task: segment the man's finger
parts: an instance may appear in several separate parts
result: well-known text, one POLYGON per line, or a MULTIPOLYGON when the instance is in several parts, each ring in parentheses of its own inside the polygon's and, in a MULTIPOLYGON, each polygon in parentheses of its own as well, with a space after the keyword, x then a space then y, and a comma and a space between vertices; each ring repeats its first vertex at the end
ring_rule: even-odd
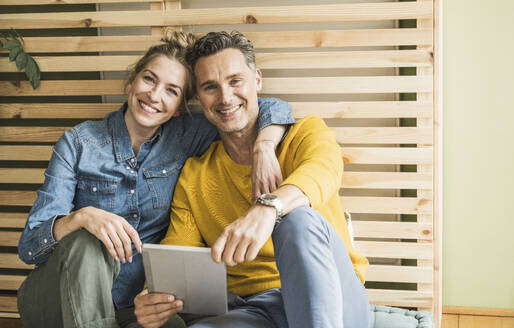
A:
POLYGON ((250 242, 247 240, 241 240, 239 244, 238 244, 233 256, 234 262, 237 263, 241 263, 245 261, 246 259, 246 254, 248 250, 250 242))
POLYGON ((245 261, 253 261, 256 257, 261 247, 259 246, 257 242, 254 242, 249 245, 245 255, 245 261))
POLYGON ((211 248, 211 255, 213 260, 217 263, 221 263, 221 259, 225 246, 228 236, 228 234, 224 231, 218 238, 215 242, 211 248))
POLYGON ((222 261, 228 265, 233 267, 236 263, 237 264, 234 260, 234 254, 239 245, 241 241, 241 234, 236 231, 231 231, 225 245, 222 256, 222 261))

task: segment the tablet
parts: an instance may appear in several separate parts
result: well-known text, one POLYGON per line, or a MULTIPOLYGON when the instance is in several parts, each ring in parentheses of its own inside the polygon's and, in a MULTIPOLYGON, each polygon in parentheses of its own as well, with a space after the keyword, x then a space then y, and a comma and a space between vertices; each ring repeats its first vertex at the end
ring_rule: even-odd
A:
POLYGON ((226 271, 225 264, 216 264, 211 257, 211 248, 193 247, 152 244, 143 244, 143 261, 148 289, 150 293, 172 293, 179 299, 183 300, 183 308, 181 312, 208 315, 220 315, 227 313, 227 300, 226 271))

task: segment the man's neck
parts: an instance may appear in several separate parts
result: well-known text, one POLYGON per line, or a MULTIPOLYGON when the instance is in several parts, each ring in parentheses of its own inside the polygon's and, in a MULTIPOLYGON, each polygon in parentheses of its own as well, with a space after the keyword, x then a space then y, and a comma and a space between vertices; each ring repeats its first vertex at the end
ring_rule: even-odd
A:
POLYGON ((228 133, 220 132, 220 135, 224 146, 227 153, 233 161, 239 164, 244 165, 251 165, 253 156, 253 147, 258 134, 257 127, 257 121, 250 127, 242 131, 228 133))

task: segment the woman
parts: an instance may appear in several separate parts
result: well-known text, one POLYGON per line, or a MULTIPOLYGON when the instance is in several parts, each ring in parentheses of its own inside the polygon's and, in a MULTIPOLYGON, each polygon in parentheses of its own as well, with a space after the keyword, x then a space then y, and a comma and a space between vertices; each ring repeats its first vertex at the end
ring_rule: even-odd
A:
MULTIPOLYGON (((126 84, 127 101, 119 111, 108 114, 102 122, 87 121, 65 132, 56 145, 41 188, 19 243, 19 255, 24 262, 38 266, 28 277, 20 289, 18 300, 20 313, 25 327, 40 326, 54 327, 61 326, 113 327, 134 325, 133 300, 145 283, 141 254, 141 243, 158 243, 165 234, 169 221, 169 209, 175 185, 182 167, 188 157, 200 155, 217 136, 216 129, 200 114, 179 114, 193 95, 192 74, 185 61, 186 48, 194 42, 193 35, 175 32, 172 36, 164 39, 162 44, 151 47, 133 68, 126 84)), ((276 99, 265 99, 260 102, 260 129, 269 124, 287 124, 293 122, 288 105, 276 99)), ((283 127, 272 126, 260 132, 254 153, 262 156, 254 162, 263 163, 263 157, 274 156, 274 147, 282 135, 283 127)), ((259 175, 258 180, 271 180, 259 175)), ((266 193, 265 186, 256 188, 266 193)), ((272 187, 281 181, 271 181, 272 187)), ((268 173, 274 169, 266 168, 268 173)))

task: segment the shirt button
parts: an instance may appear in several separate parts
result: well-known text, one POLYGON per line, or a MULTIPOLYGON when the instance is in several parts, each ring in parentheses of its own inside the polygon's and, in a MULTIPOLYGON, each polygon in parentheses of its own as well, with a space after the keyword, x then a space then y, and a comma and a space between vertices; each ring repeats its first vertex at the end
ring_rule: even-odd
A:
POLYGON ((138 216, 138 214, 133 214, 133 218, 137 218, 138 216))
POLYGON ((125 167, 127 168, 125 169, 130 170, 130 167, 128 166, 125 167))
POLYGON ((95 187, 93 187, 92 191, 95 192, 97 191, 97 188, 95 187))
POLYGON ((130 161, 131 162, 133 163, 135 160, 134 158, 131 158, 130 161))
POLYGON ((131 169, 130 173, 133 174, 136 172, 132 170, 131 169))
POLYGON ((130 193, 133 194, 135 193, 135 190, 131 189, 133 190, 130 190, 130 193))
POLYGON ((163 172, 161 173, 166 174, 167 171, 165 169, 161 171, 163 172))
POLYGON ((31 250, 30 252, 29 250, 28 255, 31 256, 32 254, 31 250))
POLYGON ((43 240, 45 244, 46 242, 47 244, 47 239, 46 238, 43 240))

